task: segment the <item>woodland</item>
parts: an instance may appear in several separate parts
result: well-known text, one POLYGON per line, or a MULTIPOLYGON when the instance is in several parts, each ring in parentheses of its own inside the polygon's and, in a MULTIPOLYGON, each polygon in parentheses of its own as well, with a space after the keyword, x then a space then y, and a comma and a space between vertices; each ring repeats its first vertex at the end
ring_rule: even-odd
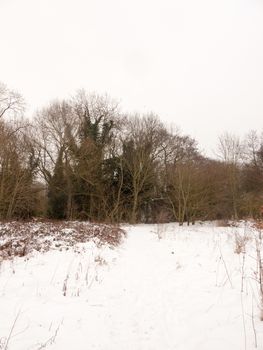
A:
POLYGON ((197 220, 221 220, 251 218, 259 218, 263 200, 263 139, 260 131, 251 130, 242 138, 225 132, 215 140, 216 153, 214 158, 208 157, 199 150, 198 141, 177 129, 165 125, 160 117, 153 113, 143 114, 131 114, 123 113, 118 103, 106 95, 90 94, 83 90, 78 91, 74 96, 68 99, 54 101, 36 112, 33 118, 27 118, 25 104, 22 95, 9 89, 5 84, 0 84, 0 220, 41 218, 56 220, 86 220, 94 222, 117 223, 161 223, 175 221, 181 223, 193 223, 197 220))

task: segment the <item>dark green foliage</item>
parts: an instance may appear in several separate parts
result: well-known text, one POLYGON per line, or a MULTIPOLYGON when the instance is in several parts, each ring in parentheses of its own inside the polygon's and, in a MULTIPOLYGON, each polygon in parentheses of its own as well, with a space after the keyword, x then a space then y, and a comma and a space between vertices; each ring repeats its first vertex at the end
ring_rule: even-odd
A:
POLYGON ((65 176, 65 171, 63 161, 63 153, 62 149, 59 153, 55 166, 53 175, 50 180, 48 188, 48 217, 55 219, 66 219, 66 215, 67 201, 68 198, 67 193, 67 186, 65 176))

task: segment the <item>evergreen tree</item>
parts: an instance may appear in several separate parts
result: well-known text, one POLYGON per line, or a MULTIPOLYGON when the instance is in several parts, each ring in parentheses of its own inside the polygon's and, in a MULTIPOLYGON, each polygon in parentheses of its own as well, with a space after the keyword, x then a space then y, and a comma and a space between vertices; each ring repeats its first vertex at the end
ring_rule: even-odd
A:
POLYGON ((64 172, 63 155, 63 150, 60 150, 54 169, 53 175, 50 180, 48 188, 48 213, 49 217, 56 219, 66 219, 67 199, 66 184, 67 186, 64 172))

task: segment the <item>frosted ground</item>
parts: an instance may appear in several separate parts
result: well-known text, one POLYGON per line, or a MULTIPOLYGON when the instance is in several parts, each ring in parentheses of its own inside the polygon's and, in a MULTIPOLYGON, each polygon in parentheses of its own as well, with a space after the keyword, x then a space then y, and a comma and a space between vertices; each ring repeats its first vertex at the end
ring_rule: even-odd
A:
POLYGON ((263 349, 263 322, 260 321, 257 267, 253 230, 246 225, 239 227, 217 227, 212 224, 203 224, 187 227, 180 227, 174 223, 166 225, 147 225, 125 226, 127 236, 119 246, 115 248, 106 244, 98 245, 94 240, 61 250, 51 250, 44 253, 33 251, 26 257, 19 257, 1 262, 0 273, 0 349, 19 350, 57 349, 66 350, 178 350, 222 350, 263 349), (234 253, 237 247, 236 237, 252 237, 241 250, 240 254, 234 253))

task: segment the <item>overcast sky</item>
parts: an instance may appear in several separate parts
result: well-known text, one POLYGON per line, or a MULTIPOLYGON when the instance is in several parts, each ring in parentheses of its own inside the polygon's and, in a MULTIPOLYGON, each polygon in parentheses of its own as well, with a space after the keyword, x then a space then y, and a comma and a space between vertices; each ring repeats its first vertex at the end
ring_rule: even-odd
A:
POLYGON ((263 0, 4 0, 0 0, 0 80, 12 88, 19 90, 27 100, 30 113, 56 97, 69 97, 76 89, 84 88, 91 92, 106 93, 120 101, 123 110, 144 112, 153 111, 160 115, 162 120, 176 124, 185 132, 196 138, 203 149, 210 153, 217 143, 217 137, 225 130, 243 135, 250 129, 263 129, 263 0))

